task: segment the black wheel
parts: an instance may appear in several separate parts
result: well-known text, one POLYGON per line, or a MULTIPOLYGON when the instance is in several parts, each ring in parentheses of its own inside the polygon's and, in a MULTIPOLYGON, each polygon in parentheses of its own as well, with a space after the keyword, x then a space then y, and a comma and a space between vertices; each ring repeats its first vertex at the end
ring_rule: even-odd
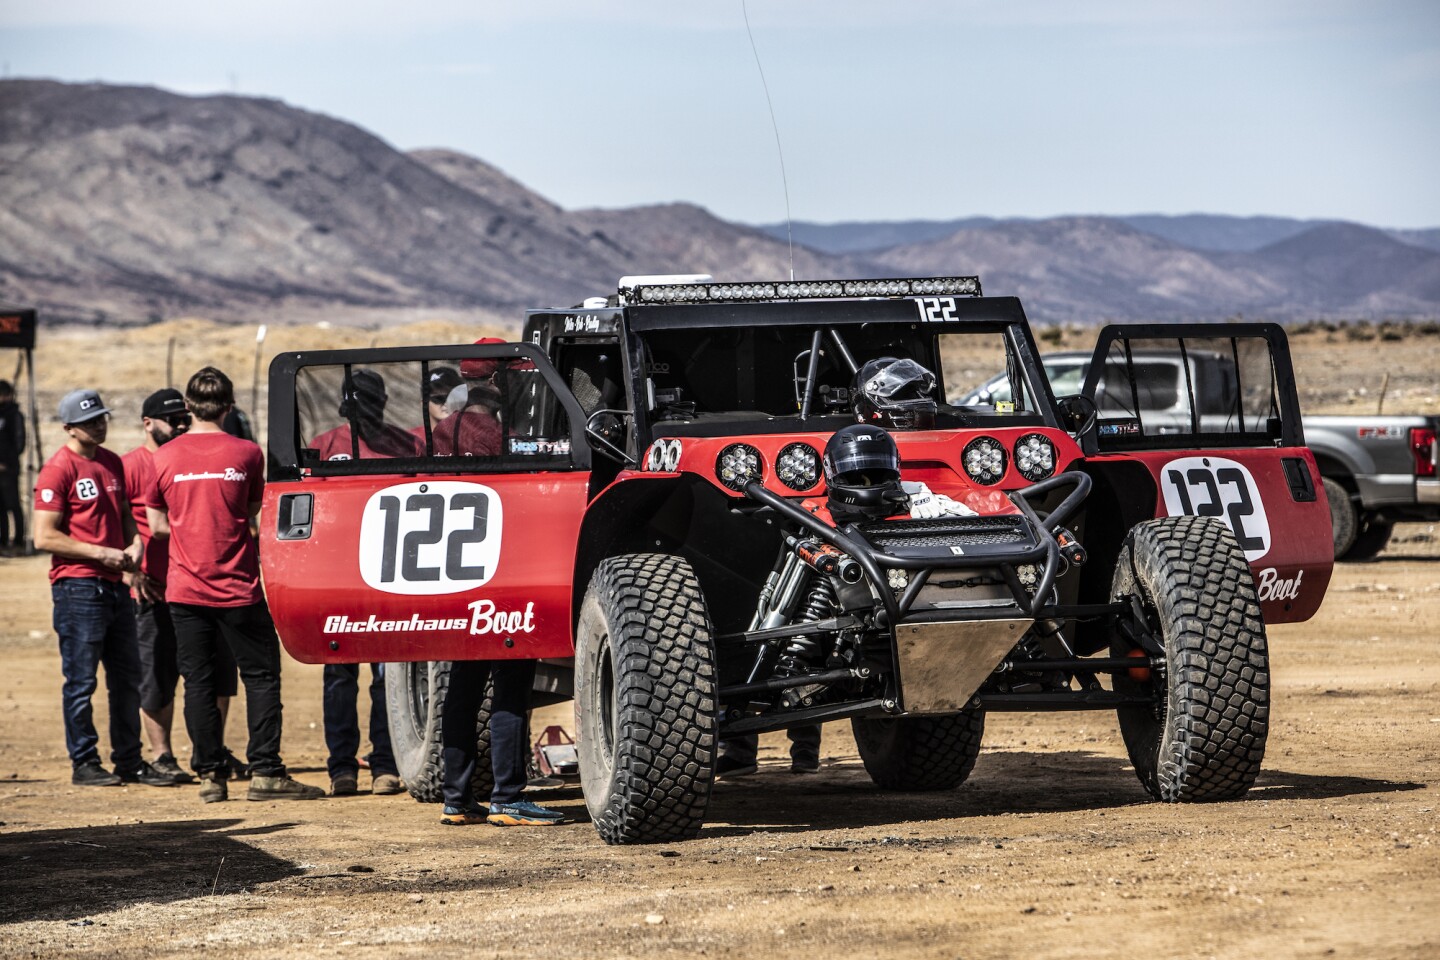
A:
POLYGON ((1329 478, 1321 478, 1329 502, 1332 525, 1332 534, 1334 545, 1334 555, 1338 559, 1344 556, 1352 547, 1356 540, 1359 526, 1359 520, 1356 509, 1348 491, 1338 482, 1329 478))
MULTIPOLYGON (((434 803, 442 801, 441 709, 450 679, 450 661, 409 663, 390 663, 385 665, 387 714, 393 751, 399 773, 406 783, 410 794, 419 802, 434 803)), ((486 692, 476 719, 477 760, 472 782, 475 797, 481 802, 487 802, 493 788, 493 774, 489 758, 489 721, 491 702, 488 680, 486 692)))
POLYGON ((716 668, 711 626, 697 579, 685 559, 658 553, 614 557, 601 563, 586 592, 577 629, 575 670, 579 765, 584 796, 597 831, 608 844, 662 842, 694 838, 702 825, 713 783, 717 741, 716 668))
POLYGON ((873 782, 884 789, 903 791, 934 791, 954 789, 964 782, 972 771, 979 754, 984 728, 984 713, 977 708, 956 715, 890 718, 852 718, 852 729, 862 761, 873 782))
MULTIPOLYGON (((1115 676, 1116 691, 1155 694, 1154 706, 1120 708, 1119 725, 1135 772, 1151 796, 1166 802, 1227 801, 1242 796, 1253 784, 1261 768, 1268 728, 1269 676, 1265 625, 1249 566, 1231 531, 1214 517, 1172 517, 1139 524, 1127 536, 1113 579, 1112 600, 1131 600, 1140 620, 1133 628, 1147 632, 1164 646, 1163 669, 1139 669, 1115 676)), ((1129 642, 1117 639, 1112 653, 1123 656, 1130 652, 1129 642)))
POLYGON ((1361 562, 1374 559, 1387 546, 1393 532, 1393 523, 1378 519, 1372 516, 1366 516, 1363 521, 1351 547, 1337 559, 1350 562, 1361 562))

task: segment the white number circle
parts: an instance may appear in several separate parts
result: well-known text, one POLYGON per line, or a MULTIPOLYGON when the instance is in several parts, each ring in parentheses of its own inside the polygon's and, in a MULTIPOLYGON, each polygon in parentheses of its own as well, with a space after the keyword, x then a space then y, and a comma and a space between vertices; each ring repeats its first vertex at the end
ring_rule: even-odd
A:
POLYGON ((1244 465, 1232 460, 1216 457, 1190 457, 1173 460, 1161 467, 1161 484, 1167 515, 1216 516, 1232 531, 1249 561, 1253 562, 1269 552, 1272 540, 1264 504, 1252 475, 1244 465))
POLYGON ((394 485, 372 494, 363 511, 359 539, 359 565, 362 578, 369 587, 389 594, 434 595, 457 593, 481 586, 494 577, 499 560, 503 520, 502 503, 494 490, 481 484, 452 481, 426 481, 394 485))

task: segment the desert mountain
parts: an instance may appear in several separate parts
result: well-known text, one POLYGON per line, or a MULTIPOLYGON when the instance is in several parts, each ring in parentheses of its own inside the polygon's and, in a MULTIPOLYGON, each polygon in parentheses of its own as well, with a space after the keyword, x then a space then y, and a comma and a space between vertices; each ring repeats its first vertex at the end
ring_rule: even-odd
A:
MULTIPOLYGON (((419 312, 517 322, 522 307, 566 305, 613 290, 618 276, 642 273, 709 273, 724 280, 789 277, 792 257, 782 232, 726 222, 697 206, 680 203, 616 210, 564 210, 483 160, 443 149, 401 152, 358 126, 271 100, 231 96, 187 97, 152 88, 0 80, 0 299, 34 304, 47 321, 133 322, 185 313, 240 320, 330 319, 375 322, 419 312)), ((1097 216, 1051 219, 845 225, 843 245, 833 229, 797 223, 793 263, 798 278, 979 273, 989 294, 1019 294, 1036 320, 1222 319, 1227 316, 1440 316, 1440 252, 1424 247, 1431 230, 1405 237, 1348 224, 1204 217, 1158 225, 1097 216), (1219 251, 1178 241, 1191 235, 1230 245, 1219 251)))

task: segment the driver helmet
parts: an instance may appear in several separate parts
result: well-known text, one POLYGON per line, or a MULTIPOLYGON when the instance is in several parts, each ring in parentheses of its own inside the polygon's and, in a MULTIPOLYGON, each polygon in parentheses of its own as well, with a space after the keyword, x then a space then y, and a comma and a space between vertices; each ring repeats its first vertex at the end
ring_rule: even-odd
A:
POLYGON ((855 376, 851 392, 854 411, 858 422, 905 430, 933 428, 937 409, 934 394, 937 380, 933 373, 914 360, 884 357, 866 362, 855 376))
POLYGON ((829 500, 827 506, 836 524, 883 519, 904 510, 907 499, 900 482, 899 453, 894 440, 883 427, 867 424, 856 424, 841 429, 830 438, 823 453, 823 467, 829 500))

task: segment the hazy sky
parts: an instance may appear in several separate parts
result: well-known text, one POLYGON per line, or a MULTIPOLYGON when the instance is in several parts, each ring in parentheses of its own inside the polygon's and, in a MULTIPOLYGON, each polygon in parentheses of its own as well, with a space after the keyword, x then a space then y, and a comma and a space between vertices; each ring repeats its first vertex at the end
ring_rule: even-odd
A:
MULTIPOLYGON (((923 0, 886 4, 856 0, 749 0, 749 16, 778 122, 794 218, 816 221, 1194 212, 1348 219, 1389 227, 1440 227, 1440 0, 923 0)), ((250 0, 244 3, 147 0, 0 0, 0 60, 7 75, 154 85, 187 94, 240 91, 356 122, 401 149, 443 145, 481 157, 565 207, 611 207, 687 200, 739 221, 783 220, 785 204, 775 138, 740 2, 411 0, 250 0)))

